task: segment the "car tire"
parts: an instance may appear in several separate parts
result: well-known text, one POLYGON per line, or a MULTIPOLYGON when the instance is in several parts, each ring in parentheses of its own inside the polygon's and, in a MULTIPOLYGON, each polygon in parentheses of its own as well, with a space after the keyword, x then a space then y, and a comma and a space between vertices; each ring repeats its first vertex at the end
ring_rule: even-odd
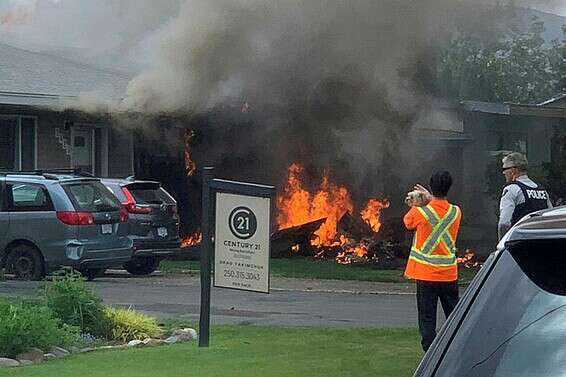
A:
POLYGON ((147 275, 153 273, 158 267, 160 262, 159 258, 153 257, 137 257, 139 258, 134 258, 130 261, 124 264, 124 268, 130 273, 134 275, 147 275))
POLYGON ((106 270, 106 268, 90 268, 88 269, 84 269, 80 270, 80 273, 89 281, 91 281, 98 277, 103 277, 106 270))
POLYGON ((6 260, 6 271, 14 274, 18 280, 41 280, 44 276, 44 263, 40 252, 34 247, 24 244, 13 246, 8 252, 6 260))

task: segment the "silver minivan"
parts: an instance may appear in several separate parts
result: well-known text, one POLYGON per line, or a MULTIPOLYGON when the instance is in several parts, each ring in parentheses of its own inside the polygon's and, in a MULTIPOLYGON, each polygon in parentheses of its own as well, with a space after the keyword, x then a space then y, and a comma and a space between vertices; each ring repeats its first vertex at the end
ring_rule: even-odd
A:
POLYGON ((18 279, 39 280, 47 273, 62 266, 72 266, 80 271, 88 278, 93 278, 109 267, 122 265, 132 259, 132 242, 127 236, 128 213, 121 204, 98 179, 70 173, 36 172, 0 172, 0 260, 7 273, 13 273, 18 279))

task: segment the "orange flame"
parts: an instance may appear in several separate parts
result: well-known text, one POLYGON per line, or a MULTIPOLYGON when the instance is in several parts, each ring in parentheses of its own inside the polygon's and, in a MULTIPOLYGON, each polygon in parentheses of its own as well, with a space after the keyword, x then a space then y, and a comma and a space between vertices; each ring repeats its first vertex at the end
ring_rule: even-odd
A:
POLYGON ((354 206, 347 189, 330 182, 328 176, 324 176, 317 192, 313 194, 303 188, 300 178, 303 168, 300 164, 294 163, 288 169, 288 179, 283 195, 277 198, 277 206, 278 210, 277 221, 279 229, 287 228, 323 218, 327 219, 315 233, 317 238, 311 243, 316 246, 340 244, 340 239, 337 233, 337 222, 345 212, 353 212, 354 206))
POLYGON ((369 247, 369 243, 367 240, 363 240, 358 243, 348 245, 347 243, 343 245, 344 252, 339 253, 336 257, 336 261, 340 264, 350 264, 356 259, 360 259, 364 258, 368 253, 369 247))
POLYGON ((457 263, 458 265, 462 265, 467 268, 475 267, 479 265, 480 263, 474 260, 475 256, 475 254, 472 250, 468 249, 466 249, 466 250, 463 257, 457 257, 457 263))
POLYGON ((181 243, 181 247, 188 247, 197 245, 201 243, 202 241, 202 232, 198 229, 196 232, 192 234, 182 238, 181 243))
POLYGON ((193 176, 196 172, 197 168, 196 163, 192 160, 190 152, 190 145, 194 137, 195 131, 186 129, 184 136, 184 154, 185 168, 185 172, 188 177, 193 176))
POLYGON ((390 206, 390 202, 387 200, 370 199, 367 204, 365 208, 360 212, 362 219, 368 223, 374 232, 379 232, 381 225, 381 220, 380 222, 381 214, 381 210, 390 206))
MULTIPOLYGON (((324 258, 329 247, 341 250, 336 255, 336 262, 343 264, 349 264, 361 261, 367 260, 371 240, 365 239, 358 241, 348 238, 345 234, 339 233, 337 226, 339 221, 346 212, 354 213, 354 206, 347 187, 339 186, 331 182, 328 175, 323 176, 317 191, 310 192, 304 188, 301 178, 304 168, 297 162, 288 167, 287 183, 281 195, 277 197, 277 206, 278 212, 276 220, 279 230, 300 225, 323 218, 327 219, 314 234, 317 237, 311 240, 311 245, 319 249, 315 253, 315 258, 324 258)), ((388 208, 390 204, 388 200, 370 199, 365 207, 360 213, 361 218, 366 222, 376 234, 381 229, 381 212, 384 208, 388 208)), ((294 245, 292 251, 299 251, 298 245, 294 245)))

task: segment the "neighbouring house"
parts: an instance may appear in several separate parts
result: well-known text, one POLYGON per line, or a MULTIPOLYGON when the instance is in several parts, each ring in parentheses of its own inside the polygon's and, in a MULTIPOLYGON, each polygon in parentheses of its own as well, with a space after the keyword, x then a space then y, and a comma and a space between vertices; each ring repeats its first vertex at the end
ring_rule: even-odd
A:
POLYGON ((113 127, 110 118, 106 115, 95 116, 80 112, 62 110, 61 104, 79 101, 80 96, 86 93, 94 93, 98 96, 107 99, 119 99, 123 97, 129 78, 123 74, 93 67, 46 54, 38 53, 0 44, 0 168, 5 169, 26 170, 58 168, 79 168, 99 176, 127 176, 134 173, 134 145, 132 132, 113 127))
POLYGON ((564 198, 566 190, 561 188, 566 181, 557 176, 557 168, 563 167, 566 160, 566 93, 539 104, 488 103, 484 102, 466 101, 456 104, 437 106, 437 111, 446 114, 446 119, 452 119, 444 129, 419 129, 420 145, 419 155, 425 163, 421 170, 428 173, 431 169, 446 169, 451 171, 455 178, 455 185, 451 194, 456 202, 461 203, 464 215, 464 221, 461 233, 462 243, 465 247, 477 249, 482 253, 492 252, 497 241, 496 225, 498 217, 498 204, 504 181, 501 171, 501 157, 510 151, 518 151, 526 154, 530 162, 529 175, 547 186, 554 201, 564 198))

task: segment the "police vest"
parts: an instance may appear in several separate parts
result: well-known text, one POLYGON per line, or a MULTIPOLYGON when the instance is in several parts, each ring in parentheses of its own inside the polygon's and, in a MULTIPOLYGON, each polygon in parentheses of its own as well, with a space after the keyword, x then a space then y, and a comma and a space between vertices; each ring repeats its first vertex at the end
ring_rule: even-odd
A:
POLYGON ((443 275, 448 276, 457 276, 456 267, 457 269, 456 248, 455 242, 449 230, 456 220, 458 219, 460 210, 457 206, 450 204, 447 212, 443 217, 439 216, 431 205, 416 208, 418 209, 431 226, 432 230, 426 237, 425 241, 421 245, 417 245, 415 235, 409 258, 409 263, 413 263, 414 275, 418 275, 422 280, 436 280, 443 275), (447 253, 438 252, 442 243, 447 253))
POLYGON ((519 186, 525 198, 525 202, 516 206, 512 215, 511 224, 513 225, 526 215, 530 213, 548 208, 548 202, 549 196, 546 190, 540 185, 533 187, 528 186, 521 182, 515 181, 506 186, 515 185, 519 186))

